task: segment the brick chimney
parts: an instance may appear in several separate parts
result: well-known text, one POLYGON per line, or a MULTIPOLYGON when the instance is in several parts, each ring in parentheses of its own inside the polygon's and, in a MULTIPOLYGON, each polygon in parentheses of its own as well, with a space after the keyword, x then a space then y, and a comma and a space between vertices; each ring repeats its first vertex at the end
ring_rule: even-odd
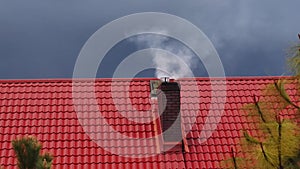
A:
POLYGON ((167 78, 162 78, 162 82, 158 88, 159 90, 157 91, 158 107, 160 115, 161 126, 162 128, 163 134, 163 138, 165 142, 178 142, 182 140, 181 120, 180 109, 180 85, 176 82, 167 78))

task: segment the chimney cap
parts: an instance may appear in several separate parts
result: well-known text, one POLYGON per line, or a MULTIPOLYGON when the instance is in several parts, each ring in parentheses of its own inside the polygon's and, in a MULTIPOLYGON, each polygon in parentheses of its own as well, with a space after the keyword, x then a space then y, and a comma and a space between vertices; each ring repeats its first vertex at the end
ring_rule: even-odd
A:
POLYGON ((170 82, 170 77, 161 77, 160 79, 163 83, 167 83, 170 82))

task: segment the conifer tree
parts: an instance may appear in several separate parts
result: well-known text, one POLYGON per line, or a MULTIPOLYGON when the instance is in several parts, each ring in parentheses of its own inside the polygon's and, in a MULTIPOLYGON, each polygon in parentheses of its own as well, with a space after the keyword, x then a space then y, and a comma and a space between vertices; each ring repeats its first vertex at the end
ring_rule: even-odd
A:
POLYGON ((263 92, 263 97, 259 100, 254 96, 254 103, 249 105, 245 108, 249 113, 250 116, 259 124, 250 130, 256 129, 261 133, 257 136, 251 136, 248 131, 244 131, 244 140, 242 143, 242 149, 250 152, 248 158, 254 161, 254 168, 277 169, 294 169, 299 168, 298 161, 300 138, 299 126, 295 118, 287 118, 285 113, 288 111, 298 112, 299 107, 293 103, 286 92, 284 87, 287 82, 280 80, 272 84, 268 85, 263 92))
MULTIPOLYGON (((300 41, 299 42, 290 49, 288 55, 288 63, 289 67, 294 74, 294 75, 299 76, 300 74, 300 41)), ((299 41, 300 39, 300 34, 298 34, 298 35, 299 41)))
POLYGON ((41 145, 37 140, 36 138, 32 137, 22 137, 24 138, 17 139, 12 141, 13 148, 16 154, 16 155, 18 162, 18 168, 21 169, 50 169, 51 167, 52 162, 53 158, 49 153, 46 153, 42 155, 40 155, 41 145))
MULTIPOLYGON (((248 113, 251 118, 258 122, 258 124, 249 130, 255 130, 261 132, 257 135, 253 136, 246 129, 243 133, 244 136, 241 144, 242 150, 242 154, 247 154, 247 156, 243 156, 242 159, 235 156, 233 149, 232 152, 231 159, 225 161, 228 167, 228 161, 230 168, 254 168, 277 169, 300 169, 299 163, 300 159, 300 130, 299 126, 300 108, 297 104, 300 99, 300 43, 299 43, 290 49, 288 64, 295 76, 292 78, 284 80, 280 80, 268 85, 263 90, 260 98, 253 96, 253 104, 246 105, 244 108, 248 113), (292 100, 286 91, 286 85, 296 89, 296 94, 292 100), (297 115, 292 118, 287 118, 289 111, 297 115), (244 161, 251 161, 251 166, 244 161)), ((298 33, 299 41, 300 37, 298 33)))

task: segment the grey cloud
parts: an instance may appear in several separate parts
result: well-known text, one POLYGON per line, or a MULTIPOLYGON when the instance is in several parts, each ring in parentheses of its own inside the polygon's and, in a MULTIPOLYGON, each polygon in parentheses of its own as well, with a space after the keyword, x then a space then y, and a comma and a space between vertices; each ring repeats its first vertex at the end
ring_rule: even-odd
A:
MULTIPOLYGON (((40 1, 36 0, 28 0, 24 1, 18 0, 0 0, 0 78, 44 78, 71 77, 76 58, 83 44, 98 28, 111 21, 125 15, 138 12, 153 11, 170 13, 184 18, 193 23, 205 32, 215 45, 223 62, 227 76, 256 75, 281 75, 285 70, 285 50, 296 41, 300 26, 299 18, 300 14, 299 8, 300 0, 281 1, 277 0, 267 0, 263 1, 257 0, 246 1, 226 0, 219 0, 201 1, 197 0, 183 1, 167 1, 155 0, 151 1, 129 0, 116 1, 92 0, 83 1, 75 0, 65 0, 61 1, 53 0, 40 1)), ((110 59, 116 60, 121 59, 117 56, 110 59)))

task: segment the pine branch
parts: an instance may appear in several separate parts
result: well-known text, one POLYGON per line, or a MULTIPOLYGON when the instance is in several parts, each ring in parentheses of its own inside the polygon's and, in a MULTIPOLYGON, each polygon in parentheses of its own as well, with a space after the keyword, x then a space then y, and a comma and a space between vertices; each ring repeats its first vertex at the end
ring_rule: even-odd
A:
POLYGON ((259 101, 257 100, 255 96, 253 96, 254 103, 256 108, 257 109, 261 119, 265 124, 266 122, 266 121, 264 117, 261 109, 259 105, 259 101))
POLYGON ((53 157, 48 153, 43 154, 45 155, 40 155, 41 145, 37 140, 36 138, 32 137, 23 137, 25 138, 17 139, 12 141, 13 148, 16 154, 18 162, 18 168, 21 169, 50 169, 52 164, 53 157))
POLYGON ((279 169, 283 169, 282 163, 282 159, 281 146, 282 130, 282 123, 280 117, 281 116, 277 116, 276 120, 278 125, 278 146, 277 144, 278 148, 277 146, 278 150, 278 155, 279 169))
POLYGON ((41 146, 35 138, 31 137, 26 137, 28 138, 22 138, 17 140, 13 140, 12 143, 14 150, 17 156, 18 162, 18 167, 21 169, 35 169, 37 161, 38 161, 40 149, 41 149, 41 146))
POLYGON ((264 157, 266 161, 267 162, 272 166, 275 168, 277 168, 269 159, 264 149, 263 144, 264 143, 260 142, 260 147, 262 151, 264 157))
MULTIPOLYGON (((254 97, 254 103, 259 115, 260 115, 260 117, 264 124, 265 123, 266 124, 267 123, 266 119, 265 119, 262 111, 259 105, 259 101, 257 100, 255 96, 254 97)), ((267 126, 266 127, 267 131, 270 135, 272 138, 273 140, 274 138, 270 128, 267 126)))
POLYGON ((276 89, 279 93, 282 98, 288 103, 294 107, 298 109, 300 109, 300 107, 291 101, 288 97, 286 93, 282 83, 276 82, 274 82, 275 87, 276 89))
POLYGON ((260 142, 254 138, 249 135, 247 131, 244 131, 243 134, 247 142, 254 144, 260 144, 260 142))
POLYGON ((231 148, 231 153, 234 166, 234 169, 238 169, 236 159, 233 148, 231 148))

